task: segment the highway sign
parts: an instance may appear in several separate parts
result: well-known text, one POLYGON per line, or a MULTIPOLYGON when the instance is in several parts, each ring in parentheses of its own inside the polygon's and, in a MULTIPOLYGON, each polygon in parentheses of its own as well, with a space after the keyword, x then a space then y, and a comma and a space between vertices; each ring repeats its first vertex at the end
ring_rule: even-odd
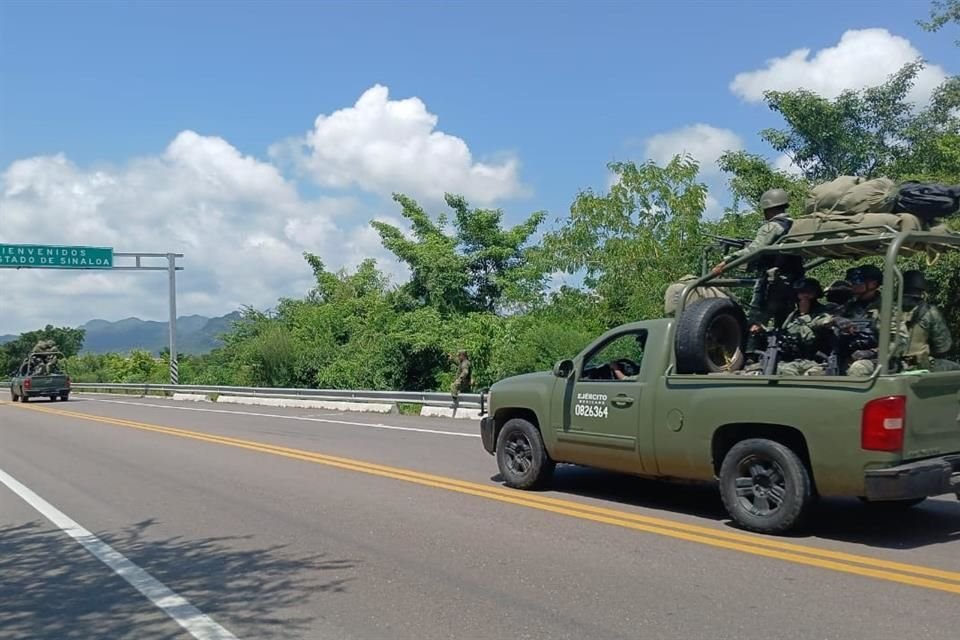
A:
POLYGON ((40 268, 63 269, 113 269, 113 248, 77 246, 0 244, 0 268, 40 268))

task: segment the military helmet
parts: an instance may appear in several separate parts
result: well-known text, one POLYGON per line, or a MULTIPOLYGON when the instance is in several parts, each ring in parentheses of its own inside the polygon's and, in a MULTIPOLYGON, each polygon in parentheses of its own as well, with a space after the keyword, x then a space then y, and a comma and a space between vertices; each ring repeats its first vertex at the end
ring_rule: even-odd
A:
POLYGON ((785 206, 789 204, 789 195, 784 189, 774 188, 766 191, 761 195, 759 203, 761 210, 765 211, 771 208, 785 206))
POLYGON ((903 273, 904 291, 927 291, 927 282, 924 273, 919 270, 908 270, 903 273))
POLYGON ((809 277, 804 277, 795 281, 793 287, 797 292, 810 289, 815 290, 815 297, 818 298, 822 297, 824 293, 821 283, 817 279, 809 277))

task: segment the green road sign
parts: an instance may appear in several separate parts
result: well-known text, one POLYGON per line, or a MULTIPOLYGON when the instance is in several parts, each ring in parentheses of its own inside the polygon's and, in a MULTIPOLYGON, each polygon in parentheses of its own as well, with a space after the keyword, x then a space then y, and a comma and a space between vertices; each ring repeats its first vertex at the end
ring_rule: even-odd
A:
POLYGON ((0 268, 39 268, 62 269, 111 269, 113 265, 113 249, 101 247, 65 246, 0 244, 0 268))

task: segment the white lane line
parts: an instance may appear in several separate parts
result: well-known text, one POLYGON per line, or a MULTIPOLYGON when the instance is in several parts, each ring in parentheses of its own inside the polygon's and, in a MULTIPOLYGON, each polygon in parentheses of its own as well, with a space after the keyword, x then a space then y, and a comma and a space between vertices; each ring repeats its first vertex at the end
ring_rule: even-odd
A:
POLYGON ((88 551, 136 589, 194 637, 200 640, 237 640, 233 634, 156 579, 146 571, 135 564, 11 476, 0 468, 0 481, 41 514, 84 547, 88 551))
POLYGON ((404 431, 474 438, 480 438, 480 433, 468 433, 391 425, 379 423, 370 423, 328 419, 305 416, 294 416, 233 410, 210 409, 202 408, 161 405, 146 403, 110 400, 98 398, 89 398, 89 401, 173 410, 249 416, 299 421, 347 425, 389 430, 404 431))

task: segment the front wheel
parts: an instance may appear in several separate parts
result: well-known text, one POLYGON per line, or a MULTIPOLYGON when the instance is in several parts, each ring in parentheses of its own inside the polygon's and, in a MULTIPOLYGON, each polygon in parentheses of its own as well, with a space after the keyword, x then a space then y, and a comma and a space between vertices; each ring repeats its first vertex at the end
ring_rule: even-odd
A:
POLYGON ((501 475, 508 486, 521 489, 529 489, 539 487, 546 483, 554 470, 555 464, 548 456, 539 430, 527 420, 516 418, 507 421, 497 437, 496 456, 501 475))
POLYGON ((812 491, 810 476, 804 464, 793 450, 777 442, 765 439, 749 439, 738 443, 727 453, 722 464, 720 474, 720 490, 725 508, 733 520, 745 529, 762 533, 782 533, 799 526, 811 503, 812 491))

